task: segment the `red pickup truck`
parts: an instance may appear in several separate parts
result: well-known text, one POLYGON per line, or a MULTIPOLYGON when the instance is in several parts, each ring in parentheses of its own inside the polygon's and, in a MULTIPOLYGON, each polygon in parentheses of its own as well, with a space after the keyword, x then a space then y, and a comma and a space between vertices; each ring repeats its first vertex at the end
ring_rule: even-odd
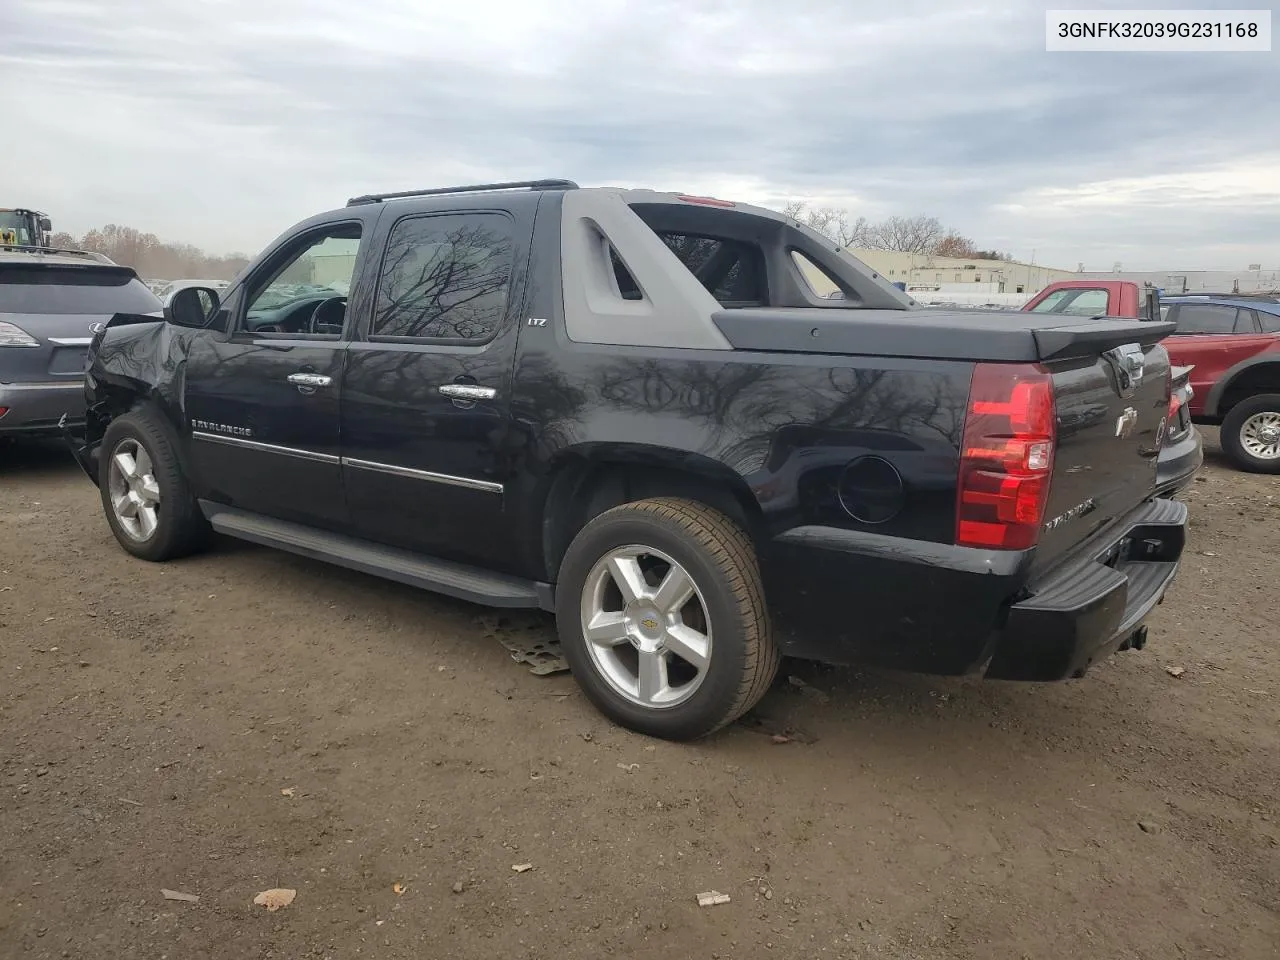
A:
MULTIPOLYGON (((1177 331, 1163 342, 1174 365, 1191 367, 1190 381, 1193 393, 1189 409, 1194 423, 1221 425, 1220 437, 1223 451, 1238 467, 1255 472, 1280 473, 1280 298, 1234 294, 1212 295, 1195 294, 1166 297, 1159 301, 1160 317, 1177 323, 1177 331)), ((1082 280, 1055 281, 1030 300, 1022 310, 1084 316, 1149 317, 1150 305, 1146 289, 1130 281, 1082 280)))

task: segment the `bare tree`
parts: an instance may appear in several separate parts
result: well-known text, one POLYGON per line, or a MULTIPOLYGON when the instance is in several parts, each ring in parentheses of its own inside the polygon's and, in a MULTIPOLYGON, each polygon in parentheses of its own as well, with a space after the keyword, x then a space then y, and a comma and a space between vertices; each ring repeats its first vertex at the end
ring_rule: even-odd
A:
POLYGON ((907 217, 893 216, 877 224, 872 228, 869 246, 875 249, 925 254, 932 253, 938 244, 948 232, 936 218, 923 216, 907 217))
POLYGON ((936 256, 955 258, 973 258, 977 252, 975 245, 969 238, 965 237, 954 231, 950 231, 938 241, 931 253, 936 256))
POLYGON ((960 258, 1009 260, 1010 255, 993 250, 979 250, 974 241, 951 228, 945 227, 937 218, 924 216, 903 217, 895 216, 870 224, 864 216, 854 219, 848 210, 832 207, 811 208, 806 201, 800 200, 785 204, 782 213, 801 222, 846 247, 856 247, 960 258))
POLYGON ((116 263, 132 267, 143 277, 169 279, 232 279, 250 260, 244 254, 212 255, 190 244, 165 243, 153 235, 128 226, 109 224, 104 227, 91 230, 79 239, 66 232, 56 233, 51 240, 55 246, 103 253, 116 263))
POLYGON ((844 247, 857 246, 864 246, 869 236, 870 227, 865 217, 859 217, 852 221, 848 210, 832 207, 810 209, 805 201, 794 201, 783 207, 783 214, 792 218, 821 233, 844 247))

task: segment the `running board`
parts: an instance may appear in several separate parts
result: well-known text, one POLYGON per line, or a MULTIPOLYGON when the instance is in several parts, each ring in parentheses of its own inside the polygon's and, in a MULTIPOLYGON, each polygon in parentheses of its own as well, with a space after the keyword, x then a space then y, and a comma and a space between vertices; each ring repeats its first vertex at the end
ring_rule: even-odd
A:
POLYGON ((492 607, 554 609, 553 589, 550 585, 492 572, 290 522, 255 514, 202 499, 198 505, 215 531, 224 535, 320 560, 361 572, 492 607))

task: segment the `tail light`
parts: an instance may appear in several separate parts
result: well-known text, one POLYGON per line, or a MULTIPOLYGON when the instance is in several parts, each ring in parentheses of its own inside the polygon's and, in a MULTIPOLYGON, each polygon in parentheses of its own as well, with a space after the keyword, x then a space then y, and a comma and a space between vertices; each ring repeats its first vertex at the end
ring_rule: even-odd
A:
POLYGON ((1189 400, 1192 394, 1191 386, 1187 385, 1180 389, 1171 389, 1167 407, 1165 426, 1161 439, 1163 444, 1179 439, 1188 432, 1189 421, 1184 421, 1181 414, 1183 408, 1189 400))
POLYGON ((8 412, 9 408, 5 407, 0 407, 0 419, 8 412))
POLYGON ((1054 396, 1051 375, 1039 365, 980 363, 974 367, 963 434, 957 494, 957 545, 1014 550, 1033 547, 1038 539, 1048 497, 1056 437, 1054 396))

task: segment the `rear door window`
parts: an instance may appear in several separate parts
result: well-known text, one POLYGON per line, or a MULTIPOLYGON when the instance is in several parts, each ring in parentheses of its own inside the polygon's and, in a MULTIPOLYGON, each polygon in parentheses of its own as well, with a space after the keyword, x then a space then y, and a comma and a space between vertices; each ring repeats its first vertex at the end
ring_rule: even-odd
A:
POLYGON ((1238 334, 1253 334, 1259 332, 1259 328, 1254 311, 1246 309, 1238 309, 1236 324, 1234 332, 1238 334))
POLYGON ((1184 303, 1173 313, 1178 335, 1221 335, 1235 332, 1238 312, 1236 308, 1214 304, 1188 304, 1184 303))
POLYGON ((161 302, 136 276, 133 271, 122 267, 76 267, 0 265, 0 313, 60 315, 132 313, 137 314, 159 313, 161 302))
POLYGON ((370 339, 420 339, 480 343, 493 338, 506 315, 514 260, 514 235, 511 219, 496 212, 407 217, 395 226, 390 235, 380 277, 370 339))

